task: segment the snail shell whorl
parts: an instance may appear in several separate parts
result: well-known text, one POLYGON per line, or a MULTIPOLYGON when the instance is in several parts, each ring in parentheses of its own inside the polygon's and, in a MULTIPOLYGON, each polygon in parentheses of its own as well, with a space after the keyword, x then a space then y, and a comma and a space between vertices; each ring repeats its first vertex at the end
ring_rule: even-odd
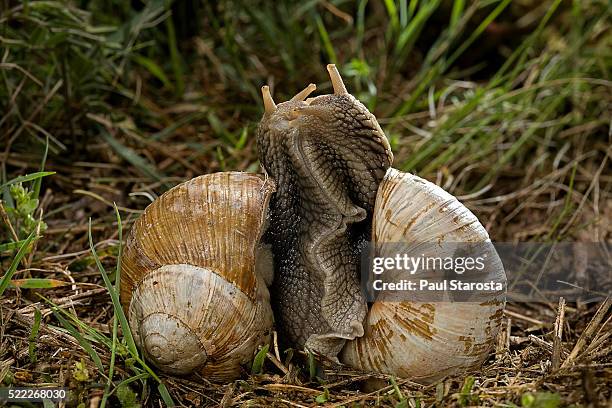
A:
MULTIPOLYGON (((347 343, 341 354, 341 361, 361 370, 376 371, 409 378, 426 383, 476 367, 486 359, 499 329, 505 301, 505 292, 492 293, 487 299, 480 298, 478 302, 425 302, 407 301, 374 303, 370 309, 365 324, 365 335, 347 343)), ((373 234, 376 256, 391 257, 397 253, 398 247, 383 245, 387 243, 401 243, 401 253, 430 256, 438 257, 453 256, 452 243, 483 243, 490 242, 487 232, 474 215, 454 197, 436 185, 413 175, 390 168, 379 188, 374 211, 373 234), (449 243, 436 248, 421 243, 449 243)), ((487 261, 486 278, 498 282, 505 283, 505 272, 497 254, 492 250, 487 261)))
POLYGON ((267 341, 273 321, 268 292, 263 275, 269 271, 256 270, 256 265, 272 266, 255 258, 262 252, 259 242, 265 223, 268 200, 275 187, 272 182, 256 175, 228 171, 197 177, 170 190, 149 206, 135 223, 129 235, 122 263, 121 301, 127 313, 135 340, 144 351, 146 357, 162 370, 174 374, 185 374, 197 369, 204 375, 214 380, 225 380, 238 377, 241 365, 249 361, 258 345, 267 341))

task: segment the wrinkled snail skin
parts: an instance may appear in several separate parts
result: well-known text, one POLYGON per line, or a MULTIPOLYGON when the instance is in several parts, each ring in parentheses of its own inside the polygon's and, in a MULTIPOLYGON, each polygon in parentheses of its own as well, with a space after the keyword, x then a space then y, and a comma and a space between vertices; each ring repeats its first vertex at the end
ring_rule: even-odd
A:
POLYGON ((173 188, 147 207, 130 231, 122 261, 121 302, 126 311, 135 340, 147 358, 163 371, 174 374, 186 374, 197 371, 211 380, 225 381, 237 378, 241 373, 241 366, 251 361, 258 346, 268 342, 273 322, 267 286, 271 278, 271 264, 264 259, 269 256, 259 242, 267 219, 266 212, 270 196, 274 190, 274 183, 262 176, 236 172, 232 173, 217 173, 198 177, 173 188))
POLYGON ((379 184, 393 159, 387 140, 373 115, 345 89, 333 65, 330 70, 335 94, 305 99, 314 88, 312 84, 289 101, 275 105, 266 86, 263 90, 266 112, 258 128, 257 141, 260 160, 267 174, 277 182, 277 190, 270 202, 270 225, 263 239, 272 245, 275 268, 272 299, 278 329, 289 344, 335 358, 346 341, 364 335, 363 323, 368 309, 359 284, 358 268, 360 244, 369 239, 372 212, 379 184))
MULTIPOLYGON (((375 302, 369 310, 359 287, 359 251, 365 241, 372 239, 379 256, 385 256, 386 243, 403 243, 403 253, 414 254, 419 243, 475 243, 490 242, 487 233, 475 216, 454 197, 428 181, 390 168, 393 158, 385 136, 373 115, 347 91, 335 67, 328 66, 335 94, 306 99, 307 89, 288 102, 275 105, 267 87, 262 88, 266 112, 259 125, 257 138, 260 160, 267 174, 276 180, 278 187, 270 202, 270 226, 263 239, 271 243, 275 266, 272 300, 278 329, 292 347, 302 347, 331 358, 340 357, 340 361, 358 369, 381 372, 427 382, 476 367, 487 357, 499 328, 506 295, 499 291, 477 302, 375 302)), ((492 249, 487 268, 479 278, 505 283, 505 273, 496 253, 492 249)), ((426 254, 433 256, 456 255, 448 245, 446 255, 441 248, 426 254)), ((462 244, 461 252, 470 248, 462 244)))
MULTIPOLYGON (((347 343, 341 354, 340 361, 361 370, 381 372, 408 378, 425 384, 446 376, 459 374, 479 366, 487 357, 494 343, 501 324, 505 299, 504 290, 480 296, 477 302, 463 301, 454 302, 378 301, 371 306, 365 325, 365 335, 347 343)), ((457 256, 457 250, 465 250, 474 242, 474 255, 487 256, 486 267, 475 279, 505 283, 505 273, 498 255, 491 247, 487 232, 474 215, 454 197, 436 185, 416 176, 390 169, 380 185, 375 207, 372 233, 376 256, 391 257, 398 253, 415 254, 434 257, 457 256), (401 243, 389 247, 384 243, 401 243)))

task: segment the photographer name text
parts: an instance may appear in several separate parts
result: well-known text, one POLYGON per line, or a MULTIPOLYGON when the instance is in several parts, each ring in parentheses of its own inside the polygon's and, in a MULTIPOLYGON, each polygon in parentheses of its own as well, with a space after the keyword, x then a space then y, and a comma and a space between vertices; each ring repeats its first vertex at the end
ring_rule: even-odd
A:
POLYGON ((505 288, 502 283, 493 281, 485 282, 467 282, 460 280, 441 280, 431 281, 426 279, 414 280, 402 280, 395 282, 387 282, 379 279, 372 282, 372 286, 375 291, 463 291, 501 291, 505 288))

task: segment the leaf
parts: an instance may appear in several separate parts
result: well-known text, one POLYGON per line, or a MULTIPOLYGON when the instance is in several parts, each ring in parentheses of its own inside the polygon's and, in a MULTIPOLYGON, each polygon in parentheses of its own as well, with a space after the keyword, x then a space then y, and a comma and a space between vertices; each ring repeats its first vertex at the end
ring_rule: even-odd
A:
POLYGON ((326 51, 328 57, 328 61, 332 63, 337 64, 337 56, 334 49, 330 39, 329 35, 321 18, 319 14, 316 14, 316 17, 315 17, 320 38, 323 44, 326 51))
POLYGON ((475 383, 475 379, 472 375, 465 378, 464 383, 461 389, 458 402, 460 406, 466 406, 470 404, 470 400, 472 389, 475 383))
POLYGON ((172 88, 172 85, 161 67, 154 61, 146 57, 139 55, 133 55, 132 58, 135 62, 139 64, 145 68, 154 76, 162 82, 165 87, 172 88))
POLYGON ((73 377, 76 381, 83 382, 88 382, 90 378, 89 372, 85 363, 83 359, 82 358, 79 362, 75 362, 74 364, 73 373, 73 377))
MULTIPOLYGON (((90 249, 93 255, 96 264, 102 276, 105 285, 110 295, 112 302, 115 314, 119 319, 127 344, 131 354, 136 357, 138 356, 138 351, 134 341, 130 327, 119 300, 118 292, 111 282, 104 268, 101 263, 94 246, 91 231, 91 221, 89 219, 88 234, 90 249)), ((118 269, 118 273, 116 277, 116 281, 120 281, 120 269, 118 269)), ((118 226, 120 231, 119 235, 121 238, 121 224, 119 220, 118 226)), ((120 259, 118 259, 118 268, 120 268, 120 259)), ((115 205, 115 210, 118 217, 118 211, 115 205)))
POLYGON ((34 239, 36 235, 36 231, 32 231, 25 241, 21 246, 17 254, 13 260, 9 268, 0 280, 0 298, 8 286, 15 271, 18 265, 21 260, 26 254, 28 250, 30 244, 34 239))
POLYGON ((70 285, 72 283, 68 282, 54 279, 38 278, 30 278, 26 279, 15 279, 10 282, 11 287, 18 287, 24 289, 48 289, 70 285))
MULTIPOLYGON (((171 62, 176 85, 176 96, 182 96, 185 86, 184 84, 182 59, 177 44, 177 39, 174 24, 172 18, 167 18, 165 21, 167 36, 171 62)), ((170 1, 168 1, 165 6, 169 8, 170 1)))
POLYGON ((16 183, 25 182, 40 179, 38 178, 44 177, 55 174, 55 172, 37 172, 31 174, 17 177, 5 183, 0 186, 0 190, 2 190, 6 187, 16 183))
POLYGON ((248 130, 246 126, 242 129, 242 130, 239 138, 234 147, 238 150, 242 150, 246 144, 246 143, 248 139, 248 130))
POLYGON ((141 406, 138 400, 138 396, 127 384, 123 383, 117 387, 116 394, 120 402, 122 408, 137 408, 141 406))
POLYGON ((400 402, 400 404, 406 402, 405 398, 401 392, 401 391, 394 377, 390 377, 390 381, 393 387, 394 391, 398 398, 400 402))
POLYGON ((262 347, 261 347, 254 359, 253 362, 252 367, 252 371, 251 369, 252 374, 260 374, 262 371, 264 362, 269 349, 269 346, 270 345, 266 344, 262 347))
POLYGON ((309 375, 310 381, 312 381, 316 378, 317 368, 316 360, 314 355, 312 352, 308 351, 308 357, 309 375))
POLYGON ((326 388, 325 388, 323 393, 319 395, 315 398, 315 402, 322 404, 328 401, 330 396, 329 394, 329 390, 326 388))
POLYGON ((4 243, 5 244, 0 244, 0 252, 8 251, 13 250, 16 248, 20 247, 26 240, 20 240, 20 241, 4 243))
POLYGON ((47 399, 43 399, 43 408, 55 408, 55 403, 51 400, 47 399))
POLYGON ((559 407, 561 403, 561 399, 560 395, 556 393, 544 392, 538 392, 534 393, 528 393, 524 394, 521 398, 521 403, 522 407, 527 408, 555 408, 559 407))

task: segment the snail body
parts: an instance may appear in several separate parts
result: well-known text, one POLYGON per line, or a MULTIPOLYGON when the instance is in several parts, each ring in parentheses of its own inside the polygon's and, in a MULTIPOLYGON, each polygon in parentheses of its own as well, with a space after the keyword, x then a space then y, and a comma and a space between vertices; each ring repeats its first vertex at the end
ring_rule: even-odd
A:
POLYGON ((174 374, 185 374, 196 371, 214 380, 227 380, 240 376, 241 365, 250 361, 256 348, 269 340, 273 321, 267 286, 271 277, 271 265, 266 260, 265 248, 258 244, 265 226, 268 201, 274 189, 273 182, 257 175, 237 173, 218 173, 197 177, 168 191, 145 209, 130 231, 122 261, 121 301, 125 310, 136 342, 147 358, 163 371, 174 374))
POLYGON ((270 226, 263 239, 271 244, 275 260, 275 273, 273 299, 278 325, 290 344, 332 357, 338 354, 346 341, 363 335, 363 322, 367 309, 356 272, 360 244, 368 239, 371 226, 371 216, 378 186, 391 162, 392 156, 388 143, 376 120, 362 104, 344 90, 341 95, 326 95, 304 100, 312 85, 290 101, 276 105, 272 102, 268 89, 264 89, 266 112, 259 126, 257 138, 260 160, 268 175, 277 181, 278 188, 270 203, 270 226), (351 131, 351 137, 346 137, 346 131, 351 131))

